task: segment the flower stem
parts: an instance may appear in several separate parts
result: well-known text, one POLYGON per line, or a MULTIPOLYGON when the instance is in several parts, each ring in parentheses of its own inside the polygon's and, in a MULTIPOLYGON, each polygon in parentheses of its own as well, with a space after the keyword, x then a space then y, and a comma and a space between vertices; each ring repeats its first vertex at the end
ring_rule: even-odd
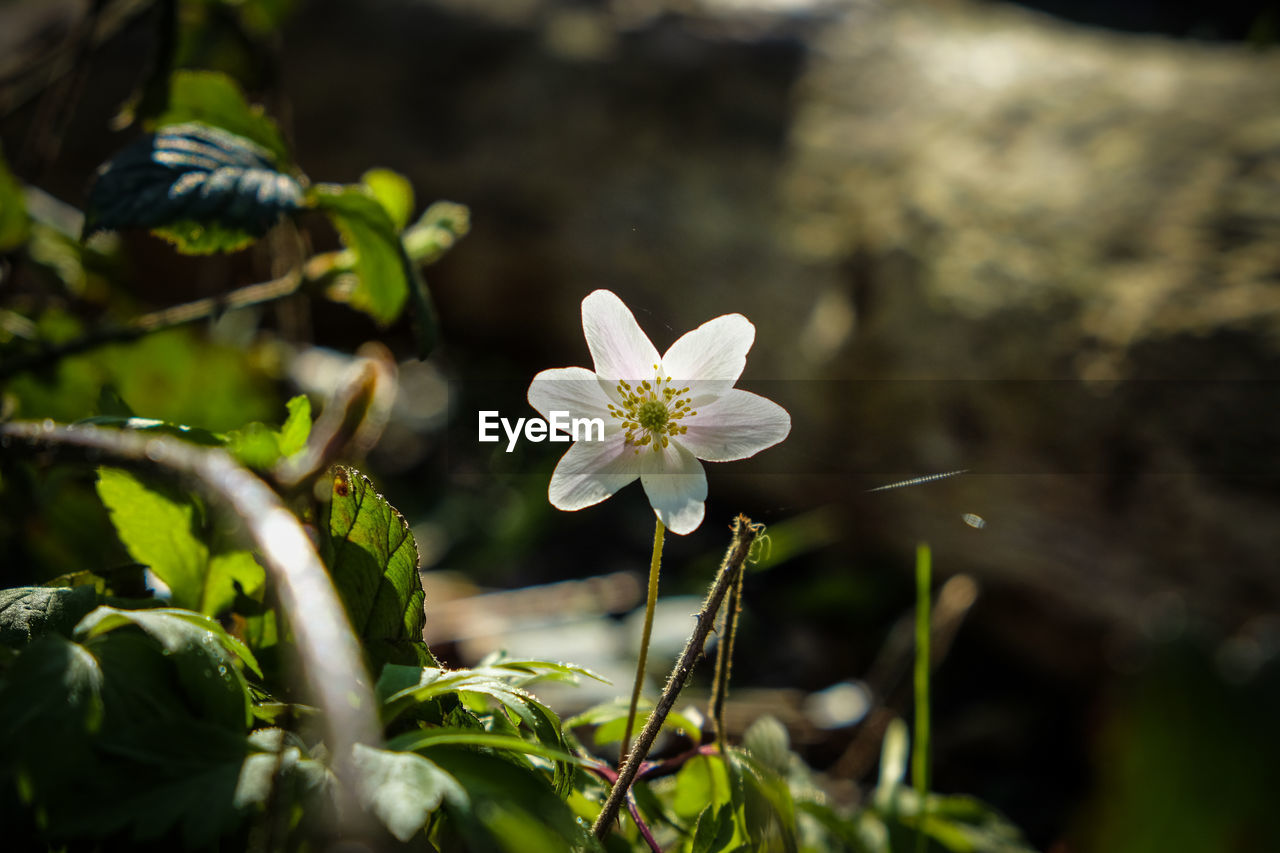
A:
POLYGON ((709 716, 715 728, 716 738, 721 754, 725 754, 725 741, 726 735, 723 712, 728 690, 741 601, 744 572, 739 570, 729 589, 725 610, 723 631, 717 652, 711 699, 709 703, 709 716))
POLYGON ((695 627, 667 681, 666 685, 637 740, 635 749, 622 766, 591 831, 599 842, 607 835, 653 741, 691 674, 698 657, 702 654, 705 641, 727 592, 756 538, 763 531, 763 525, 754 524, 745 516, 739 515, 733 526, 733 538, 716 577, 698 614, 695 627))
POLYGON ((637 708, 645 673, 658 590, 661 558, 664 540, 665 528, 661 520, 656 520, 649 576, 646 609, 636 675, 619 756, 619 766, 623 765, 627 759, 637 708))

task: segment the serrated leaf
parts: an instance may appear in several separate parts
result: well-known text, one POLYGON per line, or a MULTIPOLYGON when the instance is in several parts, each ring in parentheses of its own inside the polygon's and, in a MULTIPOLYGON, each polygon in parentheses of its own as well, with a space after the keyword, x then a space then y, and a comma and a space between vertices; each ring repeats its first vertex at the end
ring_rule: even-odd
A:
POLYGON ((389 169, 380 168, 367 171, 361 176, 361 181, 368 189, 373 196, 383 207, 397 232, 402 231, 408 223, 414 207, 414 195, 411 183, 402 175, 389 169))
POLYGON ((166 127, 129 145, 99 169, 89 196, 85 225, 86 237, 98 230, 128 228, 166 229, 166 236, 187 241, 198 251, 230 250, 265 233, 278 219, 303 205, 303 189, 295 178, 277 171, 268 152, 249 139, 195 122, 166 127))
POLYGON ((184 690, 206 717, 234 730, 247 728, 251 721, 251 703, 247 683, 236 663, 237 656, 254 671, 261 674, 257 662, 242 643, 229 635, 217 622, 194 612, 172 608, 133 611, 101 606, 82 619, 75 629, 75 637, 84 643, 123 627, 135 626, 157 642, 176 667, 179 681, 184 690))
POLYGON ((424 594, 418 572, 418 551, 407 522, 373 487, 368 479, 352 468, 336 467, 334 473, 325 547, 328 566, 353 626, 379 672, 383 663, 437 664, 421 638, 424 625, 424 594))
POLYGON ((376 816, 398 840, 407 842, 424 827, 431 815, 445 802, 459 808, 466 808, 469 804, 467 793, 455 779, 429 759, 411 752, 381 750, 357 744, 353 754, 357 794, 362 806, 376 816))
POLYGON ((400 241, 399 234, 386 210, 364 186, 316 185, 310 194, 316 207, 329 215, 343 242, 355 255, 354 271, 357 281, 355 288, 345 297, 352 307, 369 315, 381 325, 388 325, 399 316, 410 293, 411 281, 411 268, 400 241))
POLYGON ((55 633, 69 637, 77 622, 98 604, 99 596, 93 584, 73 587, 22 587, 0 590, 0 644, 17 648, 47 633, 55 633))
POLYGON ((271 153, 277 163, 289 163, 289 154, 283 138, 275 122, 265 115, 261 107, 250 105, 236 82, 226 75, 215 71, 181 69, 170 75, 168 107, 155 119, 154 126, 160 128, 194 122, 221 129, 254 142, 271 153))

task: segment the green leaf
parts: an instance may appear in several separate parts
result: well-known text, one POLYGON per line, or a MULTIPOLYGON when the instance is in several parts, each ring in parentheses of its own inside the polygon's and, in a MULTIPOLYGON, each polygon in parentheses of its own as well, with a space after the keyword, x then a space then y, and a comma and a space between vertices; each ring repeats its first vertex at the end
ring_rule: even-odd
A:
POLYGON ((21 184, 10 171, 1 153, 0 155, 0 252, 8 251, 22 245, 26 240, 29 228, 29 221, 26 210, 25 200, 21 184))
POLYGON ((565 750, 548 747, 543 744, 512 735, 504 735, 482 730, 451 727, 436 727, 402 734, 388 741, 388 746, 396 750, 415 751, 447 745, 467 745, 528 755, 534 755, 569 764, 582 765, 583 761, 565 750))
MULTIPOLYGON (((597 727, 592 736, 597 744, 620 741, 624 733, 625 721, 630 706, 627 700, 618 699, 592 707, 565 721, 564 726, 568 729, 592 725, 597 727)), ((662 728, 673 731, 682 731, 692 736, 700 735, 700 728, 695 720, 677 711, 671 711, 663 722, 662 728)), ((643 698, 637 705, 637 713, 633 722, 633 731, 639 731, 645 724, 654 703, 643 698)))
POLYGON ((204 595, 204 578, 208 560, 208 549, 197 535, 198 523, 196 509, 191 502, 142 484, 132 474, 119 469, 99 468, 97 490, 125 547, 136 561, 145 565, 170 588, 174 604, 191 609, 200 609, 204 595))
POLYGON ((715 809, 709 804, 698 817, 691 846, 690 853, 719 853, 727 848, 731 842, 734 834, 733 809, 727 804, 715 809))
POLYGON ((225 444, 225 439, 219 435, 198 427, 172 423, 156 419, 116 414, 101 414, 77 420, 77 424, 117 427, 123 429, 152 432, 173 436, 201 446, 221 446, 225 444))
POLYGON ((135 227, 162 230, 164 235, 197 252, 233 250, 262 235, 284 215, 300 208, 304 193, 297 180, 276 170, 268 151, 244 137, 194 122, 166 127, 129 145, 99 169, 90 193, 85 223, 85 236, 99 230, 135 227))
POLYGON ((93 584, 73 587, 50 588, 46 587, 22 587, 0 590, 0 644, 17 648, 47 633, 55 633, 69 637, 77 622, 97 605, 99 596, 93 584))
POLYGON ((326 561, 353 626, 379 672, 383 663, 437 665, 422 639, 424 623, 424 594, 418 572, 419 553, 406 521, 373 487, 368 479, 352 468, 336 467, 334 476, 325 544, 326 561))
POLYGON ((285 422, 278 430, 259 422, 254 422, 227 433, 226 438, 227 449, 244 465, 261 470, 269 468, 282 458, 291 455, 304 447, 309 437, 312 424, 310 403, 307 397, 301 395, 290 399, 287 404, 288 415, 285 422))
POLYGON ((235 81, 221 72, 183 69, 174 72, 170 78, 168 107, 155 120, 154 127, 163 127, 194 122, 216 127, 254 142, 271 153, 276 163, 289 163, 289 155, 283 137, 274 121, 265 115, 261 107, 250 105, 235 81))
POLYGON ((24 649, 0 684, 0 719, 5 723, 0 729, 0 743, 5 744, 4 755, 10 755, 12 749, 30 753, 48 746, 44 736, 71 737, 78 733, 88 734, 97 731, 103 719, 103 674, 98 662, 84 647, 57 634, 50 634, 36 640, 24 649))
POLYGON ((442 746, 432 750, 431 758, 441 769, 457 780, 468 795, 469 801, 465 807, 446 802, 446 808, 468 849, 487 850, 497 849, 509 853, 556 853, 576 849, 599 850, 599 846, 567 805, 540 774, 496 756, 456 747, 442 746))
POLYGON ((794 801, 785 778, 755 759, 752 755, 734 749, 731 754, 735 770, 740 774, 744 784, 745 800, 745 815, 748 826, 756 829, 752 837, 779 837, 785 853, 796 853, 799 849, 798 833, 794 801))
MULTIPOLYGON (((493 700, 515 716, 536 742, 515 750, 553 759, 552 780, 557 792, 567 793, 573 782, 577 761, 571 755, 571 748, 556 715, 535 697, 510 682, 523 676, 499 668, 455 669, 421 668, 415 684, 405 667, 387 667, 375 690, 383 700, 383 719, 388 722, 409 709, 448 695, 493 700)), ((398 748, 417 748, 414 738, 425 736, 422 732, 408 732, 394 741, 398 748)), ((492 726, 496 729, 507 718, 495 716, 492 726)), ((530 743, 514 737, 513 743, 530 743)), ((508 731, 517 731, 506 722, 508 731)), ((435 728, 429 732, 442 732, 435 728)))
POLYGON ((410 293, 412 267, 404 253, 396 227, 385 209, 366 187, 324 184, 313 187, 311 197, 316 207, 329 215, 343 242, 355 255, 354 272, 357 285, 344 297, 352 307, 369 315, 381 325, 388 325, 399 316, 410 293))
POLYGON ((258 664, 246 647, 226 632, 216 621, 192 612, 174 608, 128 611, 102 605, 82 619, 75 631, 77 640, 88 641, 124 627, 136 626, 158 643, 176 667, 179 682, 196 707, 201 709, 206 717, 234 730, 243 730, 252 722, 251 703, 247 682, 236 663, 238 658, 260 675, 258 664))
POLYGON ((483 659, 479 666, 484 668, 510 671, 514 675, 524 674, 525 678, 512 682, 524 688, 537 681, 545 680, 575 684, 579 683, 579 676, 584 676, 605 684, 612 684, 609 680, 587 668, 568 663, 538 659, 509 658, 502 651, 490 655, 483 659))
POLYGON ((303 449, 308 441, 313 423, 310 400, 304 395, 299 395, 290 399, 286 404, 288 415, 278 434, 278 443, 281 454, 286 457, 303 449))
POLYGON ((788 773, 790 762, 789 736, 786 727, 774 717, 766 715, 757 719, 748 727, 743 737, 743 748, 762 765, 780 776, 784 776, 788 773))
POLYGON ((445 802, 460 808, 466 808, 469 804, 467 793, 455 779, 430 760, 414 753, 382 750, 356 744, 353 756, 357 793, 362 806, 376 816, 398 840, 406 842, 423 829, 431 815, 445 802))
POLYGON ((411 183, 403 175, 385 168, 367 170, 361 177, 361 181, 373 196, 383 207, 397 232, 402 231, 408 223, 414 207, 414 195, 411 183))
POLYGON ((191 498, 154 485, 145 485, 130 473, 119 469, 99 468, 97 489, 121 540, 134 560, 145 565, 169 587, 173 603, 181 607, 210 614, 217 614, 227 609, 235 599, 237 585, 246 592, 256 591, 264 582, 265 572, 247 551, 222 548, 213 554, 205 539, 216 538, 213 531, 207 530, 203 515, 191 498))
POLYGON ((103 672, 97 659, 82 646, 54 633, 33 641, 17 657, 0 683, 0 778, 19 780, 22 799, 39 804, 48 793, 67 788, 79 775, 89 770, 92 760, 92 737, 101 728, 104 717, 103 672))

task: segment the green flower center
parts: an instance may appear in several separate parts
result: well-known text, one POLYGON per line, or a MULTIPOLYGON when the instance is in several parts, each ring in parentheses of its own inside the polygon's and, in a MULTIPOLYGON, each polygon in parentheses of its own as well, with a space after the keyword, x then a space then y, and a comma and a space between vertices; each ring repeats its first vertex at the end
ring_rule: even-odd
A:
POLYGON ((656 432, 662 430, 670 420, 670 414, 665 403, 657 400, 647 400, 638 407, 636 414, 636 419, 641 429, 651 432, 656 432))
POLYGON ((671 378, 662 376, 659 365, 654 365, 655 379, 651 382, 645 379, 634 386, 624 380, 619 381, 616 390, 622 401, 622 406, 607 405, 611 416, 620 422, 625 432, 625 443, 639 453, 641 448, 647 445, 657 452, 668 446, 670 438, 687 432, 687 427, 677 422, 695 414, 687 397, 689 387, 677 389, 671 385, 671 378))

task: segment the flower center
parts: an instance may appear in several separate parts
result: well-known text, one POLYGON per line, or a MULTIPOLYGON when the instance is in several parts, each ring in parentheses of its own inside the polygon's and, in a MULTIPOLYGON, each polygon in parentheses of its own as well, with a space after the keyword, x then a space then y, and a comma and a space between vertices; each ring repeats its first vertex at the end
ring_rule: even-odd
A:
POLYGON ((659 365, 654 365, 655 377, 653 381, 643 380, 634 387, 625 380, 620 380, 615 390, 622 399, 622 406, 609 405, 608 409, 612 417, 619 421, 625 431, 625 443, 639 453, 641 448, 649 444, 655 453, 668 446, 670 437, 687 432, 687 427, 678 423, 684 417, 696 415, 687 397, 689 387, 677 389, 671 385, 671 378, 662 376, 659 365))

